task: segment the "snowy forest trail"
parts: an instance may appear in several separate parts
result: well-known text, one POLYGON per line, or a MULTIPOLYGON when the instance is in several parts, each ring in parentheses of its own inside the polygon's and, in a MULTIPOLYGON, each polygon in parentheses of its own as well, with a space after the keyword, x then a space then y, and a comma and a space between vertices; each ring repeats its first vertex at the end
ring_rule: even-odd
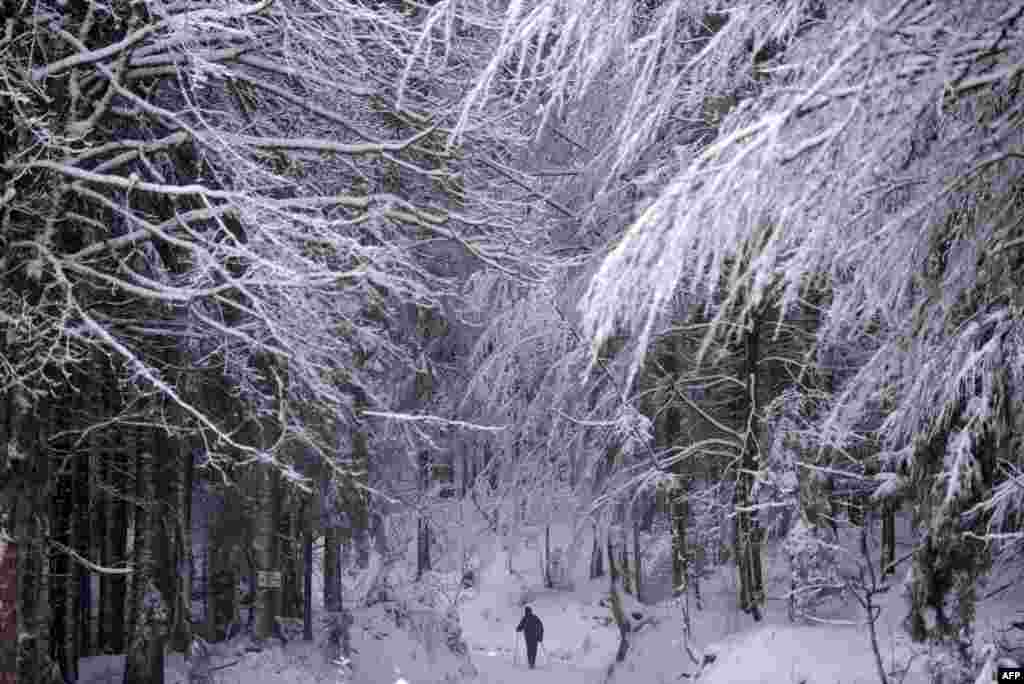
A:
POLYGON ((493 656, 481 654, 473 658, 478 671, 478 676, 466 684, 583 684, 596 681, 596 672, 584 669, 556 661, 548 662, 543 655, 538 657, 538 664, 534 670, 529 669, 521 656, 518 663, 514 662, 511 656, 504 654, 493 656))

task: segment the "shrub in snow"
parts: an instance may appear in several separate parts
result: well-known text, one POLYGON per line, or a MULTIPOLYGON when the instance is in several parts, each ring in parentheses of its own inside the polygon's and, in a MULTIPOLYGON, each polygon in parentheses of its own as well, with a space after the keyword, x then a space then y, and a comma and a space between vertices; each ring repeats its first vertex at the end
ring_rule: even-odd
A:
POLYGON ((453 608, 449 608, 445 615, 443 622, 443 628, 445 636, 445 642, 448 649, 453 653, 460 656, 467 656, 469 651, 468 646, 463 637, 459 616, 457 611, 453 608))
POLYGON ((285 643, 299 640, 303 637, 304 631, 304 621, 300 618, 291 618, 275 616, 275 636, 285 643))
POLYGON ((336 662, 346 658, 350 652, 350 629, 353 623, 352 615, 346 610, 334 612, 328 612, 322 619, 328 636, 323 645, 325 659, 329 662, 336 662))
POLYGON ((811 524, 801 515, 797 522, 791 527, 784 544, 784 551, 789 556, 791 571, 790 620, 814 615, 817 607, 825 600, 835 596, 845 597, 845 583, 839 572, 838 547, 821 538, 822 530, 811 524))
POLYGON ((552 586, 556 588, 563 588, 567 586, 568 582, 568 575, 566 563, 566 552, 560 547, 556 547, 551 550, 551 556, 549 566, 549 575, 552 586))

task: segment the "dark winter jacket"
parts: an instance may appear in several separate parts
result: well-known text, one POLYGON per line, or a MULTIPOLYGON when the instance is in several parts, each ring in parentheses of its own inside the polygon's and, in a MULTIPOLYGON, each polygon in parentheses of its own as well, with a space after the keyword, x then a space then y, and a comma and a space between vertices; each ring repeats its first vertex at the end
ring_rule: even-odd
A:
POLYGON ((517 632, 524 632, 525 640, 535 642, 543 642, 543 622, 535 615, 534 615, 531 608, 527 607, 525 610, 525 614, 516 629, 517 632))

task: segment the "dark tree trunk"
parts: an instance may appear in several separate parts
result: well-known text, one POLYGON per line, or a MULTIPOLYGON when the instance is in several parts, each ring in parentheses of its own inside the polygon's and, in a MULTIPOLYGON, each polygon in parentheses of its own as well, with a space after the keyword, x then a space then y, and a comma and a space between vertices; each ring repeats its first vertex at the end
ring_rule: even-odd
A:
POLYGON ((603 553, 600 544, 598 532, 596 523, 593 526, 593 539, 590 568, 590 578, 593 579, 604 575, 603 560, 603 553))
MULTIPOLYGON (((127 559, 127 540, 129 513, 127 498, 130 482, 128 469, 131 463, 126 450, 125 430, 104 431, 103 447, 105 451, 105 466, 107 493, 103 498, 103 520, 105 531, 103 535, 103 563, 109 567, 123 567, 127 559)), ((101 608, 105 648, 106 653, 124 653, 126 624, 125 603, 128 581, 126 576, 103 574, 100 579, 101 608)), ((107 383, 104 387, 104 411, 107 416, 116 411, 117 400, 113 383, 107 383)))
POLYGON ((545 544, 544 567, 544 577, 545 587, 549 589, 553 588, 551 572, 551 554, 550 531, 550 525, 545 526, 545 544))
POLYGON ((624 592, 628 594, 633 594, 633 589, 632 585, 633 575, 629 562, 629 553, 628 534, 626 528, 626 523, 624 522, 621 531, 620 545, 621 563, 621 579, 624 592))
POLYGON ((654 521, 659 509, 657 502, 657 497, 655 497, 653 501, 648 505, 646 507, 640 521, 640 532, 649 533, 652 531, 654 521))
POLYGON ((164 675, 164 644, 166 640, 167 620, 166 604, 155 583, 151 579, 146 585, 139 598, 131 642, 131 647, 126 655, 126 665, 123 684, 163 684, 165 680, 164 675))
MULTIPOLYGON (((668 509, 668 513, 672 550, 672 596, 678 597, 684 594, 688 588, 689 563, 690 551, 687 533, 690 522, 689 480, 682 468, 682 463, 673 468, 675 488, 662 495, 662 505, 668 509)), ((664 426, 665 442, 666 446, 673 446, 682 432, 682 413, 677 406, 671 405, 665 413, 664 426)), ((678 360, 673 354, 666 354, 662 360, 662 365, 671 376, 678 372, 678 360)))
MULTIPOLYGON (((50 655, 65 676, 70 678, 74 665, 74 651, 75 627, 74 605, 78 586, 74 567, 67 553, 63 552, 49 554, 50 575, 53 582, 51 589, 52 613, 50 655)), ((53 451, 46 449, 46 458, 51 461, 53 486, 49 504, 53 535, 55 540, 69 548, 74 546, 74 463, 69 461, 66 455, 70 455, 69 441, 65 438, 52 441, 53 451)), ((70 411, 66 404, 58 404, 53 420, 54 434, 68 433, 73 427, 68 419, 70 411)))
POLYGON ((619 570, 616 560, 615 548, 611 533, 609 533, 606 544, 609 572, 609 576, 613 584, 618 582, 620 577, 619 570))
POLYGON ((620 634, 620 641, 616 656, 616 662, 624 662, 629 648, 629 636, 631 632, 631 621, 622 606, 618 585, 620 574, 619 570, 616 566, 615 557, 611 547, 611 541, 609 541, 609 566, 610 586, 609 599, 613 618, 620 634))
POLYGON ((175 439, 171 443, 170 455, 174 464, 174 472, 168 473, 176 484, 172 503, 172 513, 168 518, 174 573, 172 587, 173 599, 168 636, 172 649, 177 652, 186 653, 192 641, 192 602, 193 568, 191 527, 191 503, 194 473, 194 464, 191 451, 187 442, 175 439))
POLYGON ((54 408, 49 402, 43 402, 34 413, 19 407, 24 405, 16 395, 13 400, 8 439, 17 443, 27 457, 15 465, 20 482, 15 486, 13 522, 18 551, 16 559, 16 585, 19 593, 16 609, 17 631, 16 681, 20 684, 43 684, 53 677, 56 666, 50 655, 52 607, 51 602, 51 583, 48 541, 51 533, 50 489, 52 472, 46 439, 54 430, 52 419, 54 408))
POLYGON ((237 594, 238 578, 238 569, 233 561, 234 551, 232 544, 226 540, 222 546, 217 543, 222 537, 218 529, 211 535, 207 549, 207 631, 210 641, 223 641, 227 636, 227 628, 238 616, 237 594))
MULTIPOLYGON (((427 518, 421 515, 418 521, 417 534, 417 581, 421 578, 424 572, 431 570, 431 534, 427 518)), ((419 456, 419 482, 421 495, 425 495, 430 483, 430 465, 427 451, 420 451, 419 456)))
POLYGON ((687 590, 688 556, 687 530, 689 522, 689 503, 688 492, 678 489, 673 495, 671 506, 672 542, 673 596, 679 597, 687 590))
MULTIPOLYGON (((18 605, 19 597, 17 580, 18 556, 18 545, 0 538, 0 684, 17 684, 18 605)), ((0 395, 0 402, 5 399, 0 395)))
POLYGON ((895 561, 895 515, 897 507, 896 504, 888 502, 883 505, 882 518, 882 550, 880 562, 880 575, 884 578, 886 575, 895 573, 892 565, 895 561))
MULTIPOLYGON (((105 454, 102 437, 96 431, 90 436, 91 510, 90 556, 105 566, 106 541, 104 537, 106 529, 105 517, 107 501, 102 489, 107 479, 107 454, 105 454)), ((91 631, 90 640, 93 654, 102 654, 106 643, 106 634, 104 630, 104 604, 102 594, 102 575, 93 574, 89 580, 91 611, 90 609, 91 631)), ((101 405, 100 401, 101 393, 97 393, 97 406, 101 405)))
POLYGON ((639 521, 634 521, 633 526, 633 548, 635 575, 635 580, 636 596, 638 601, 643 601, 643 584, 642 579, 643 575, 642 564, 642 559, 640 547, 640 525, 639 521))
POLYGON ((151 467, 151 460, 143 458, 143 454, 150 446, 148 442, 143 444, 140 428, 127 427, 123 432, 124 472, 132 478, 126 482, 125 493, 126 498, 125 517, 118 520, 115 524, 124 524, 126 529, 125 559, 136 569, 125 584, 125 595, 122 607, 124 618, 124 651, 130 650, 136 614, 133 601, 136 581, 139 577, 137 562, 138 545, 140 538, 140 525, 144 518, 140 516, 139 504, 141 500, 139 487, 149 487, 139 481, 144 459, 146 468, 151 467))
MULTIPOLYGON (((277 533, 279 528, 280 508, 280 476, 277 470, 266 464, 262 464, 257 467, 257 508, 254 529, 254 558, 257 572, 281 572, 277 533)), ((254 624, 256 638, 262 641, 271 637, 274 631, 274 622, 279 613, 281 593, 280 587, 267 587, 253 586, 255 594, 253 605, 256 612, 254 624)))
MULTIPOLYGON (((130 646, 127 650, 123 684, 164 684, 164 648, 167 626, 167 606, 154 579, 154 551, 157 523, 155 517, 160 511, 154 496, 154 456, 149 453, 140 453, 137 458, 136 479, 136 511, 130 607, 132 616, 130 646)), ((154 434, 149 446, 160 440, 154 434)))
MULTIPOLYGON (((92 547, 90 536, 91 527, 90 508, 90 453, 84 449, 75 455, 74 478, 75 482, 73 519, 75 523, 75 548, 88 558, 92 547)), ((75 589, 73 599, 76 622, 73 671, 77 680, 77 666, 78 658, 89 654, 91 649, 90 639, 91 595, 91 575, 81 566, 75 563, 75 589)))
POLYGON ((339 530, 333 527, 329 527, 324 530, 324 566, 323 570, 324 582, 324 607, 327 612, 334 612, 340 610, 341 606, 340 583, 340 537, 339 530))
POLYGON ((304 606, 303 610, 304 630, 304 640, 313 642, 313 613, 312 590, 313 564, 313 532, 308 516, 303 516, 303 523, 304 576, 303 580, 304 606))
POLYGON ((428 521, 425 517, 421 517, 418 522, 417 546, 418 550, 417 555, 417 579, 420 579, 424 573, 432 570, 432 565, 430 548, 431 544, 431 533, 428 521))
POLYGON ((280 611, 282 617, 295 618, 300 617, 302 604, 301 593, 301 581, 302 577, 301 566, 298 560, 296 537, 297 531, 297 516, 288 499, 281 503, 281 510, 279 530, 279 551, 282 574, 281 602, 280 611))
MULTIPOLYGON (((353 492, 355 501, 351 517, 352 523, 351 531, 353 544, 356 550, 356 563, 359 568, 364 569, 368 567, 370 555, 369 522, 369 513, 368 498, 363 489, 358 489, 353 492)), ((355 470, 359 473, 359 483, 364 486, 368 483, 369 467, 370 465, 368 439, 366 432, 360 427, 356 425, 353 435, 352 458, 355 470)), ((357 409, 361 410, 366 404, 360 400, 357 404, 357 409)))
POLYGON ((24 505, 18 516, 16 538, 25 540, 26 553, 19 553, 17 557, 17 585, 19 593, 19 604, 17 608, 18 630, 17 672, 16 681, 20 684, 47 684, 59 675, 59 667, 50 654, 52 609, 50 598, 52 592, 49 553, 46 541, 49 535, 49 509, 40 483, 40 492, 23 499, 24 505))
POLYGON ((325 608, 328 615, 328 643, 326 654, 328 661, 334 661, 343 656, 347 657, 350 653, 349 636, 349 618, 344 609, 341 580, 341 556, 339 550, 341 534, 339 528, 328 528, 325 532, 324 576, 325 608))
MULTIPOLYGON (((67 678, 72 678, 75 665, 74 641, 75 629, 74 605, 78 588, 76 569, 67 553, 61 552, 51 555, 51 567, 52 577, 56 580, 52 592, 54 615, 51 649, 51 655, 67 678)), ((69 548, 74 546, 73 531, 73 513, 74 483, 73 471, 57 472, 55 494, 52 504, 53 513, 51 518, 54 522, 57 540, 69 548)), ((68 429, 68 424, 62 420, 59 425, 58 430, 68 429)))
POLYGON ((152 444, 154 457, 153 472, 154 482, 162 484, 153 490, 153 505, 148 519, 152 529, 151 536, 153 543, 150 551, 152 555, 152 579, 162 595, 166 598, 169 624, 173 626, 177 619, 179 575, 177 541, 177 505, 181 474, 177 467, 174 450, 167 435, 159 434, 152 444))
POLYGON ((755 515, 749 510, 753 504, 752 495, 755 473, 759 466, 759 448, 757 439, 758 419, 758 385, 759 325, 756 315, 750 315, 744 337, 745 355, 745 370, 747 389, 745 400, 746 433, 734 497, 735 518, 734 531, 734 554, 739 576, 739 601, 741 609, 751 614, 755 621, 761 621, 761 608, 763 601, 763 581, 760 576, 760 545, 756 538, 755 515))

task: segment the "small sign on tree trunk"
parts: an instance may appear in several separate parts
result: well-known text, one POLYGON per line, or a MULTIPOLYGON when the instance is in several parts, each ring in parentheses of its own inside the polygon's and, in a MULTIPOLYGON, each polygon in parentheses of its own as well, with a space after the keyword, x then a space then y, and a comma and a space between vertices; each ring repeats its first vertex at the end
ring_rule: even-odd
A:
POLYGON ((280 589, 282 585, 282 573, 279 571, 257 571, 257 584, 258 588, 276 589, 280 589))

